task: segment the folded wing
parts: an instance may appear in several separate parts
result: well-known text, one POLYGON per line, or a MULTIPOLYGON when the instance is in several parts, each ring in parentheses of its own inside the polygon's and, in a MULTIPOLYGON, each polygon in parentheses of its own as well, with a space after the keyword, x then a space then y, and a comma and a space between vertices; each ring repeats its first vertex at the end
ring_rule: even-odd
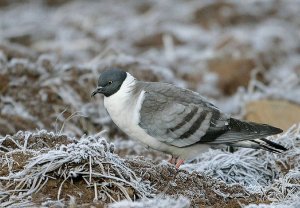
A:
POLYGON ((145 95, 140 111, 140 120, 139 124, 149 135, 158 139, 162 142, 179 147, 183 147, 198 143, 223 144, 233 144, 240 141, 257 139, 282 132, 280 129, 267 125, 240 121, 225 114, 198 94, 192 91, 176 87, 172 85, 163 83, 147 83, 143 88, 145 95))

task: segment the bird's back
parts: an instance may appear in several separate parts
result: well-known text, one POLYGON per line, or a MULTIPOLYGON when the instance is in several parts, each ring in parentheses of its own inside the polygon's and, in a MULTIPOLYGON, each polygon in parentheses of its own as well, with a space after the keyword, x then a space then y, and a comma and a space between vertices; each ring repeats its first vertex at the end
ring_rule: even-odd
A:
POLYGON ((180 88, 170 84, 153 82, 137 82, 137 89, 145 91, 145 96, 140 111, 140 121, 139 125, 150 135, 158 139, 163 142, 179 147, 186 147, 195 143, 218 144, 227 144, 229 145, 244 141, 259 139, 282 132, 280 128, 273 127, 269 125, 243 121, 233 118, 228 115, 223 113, 215 106, 206 99, 197 93, 187 89, 180 88))

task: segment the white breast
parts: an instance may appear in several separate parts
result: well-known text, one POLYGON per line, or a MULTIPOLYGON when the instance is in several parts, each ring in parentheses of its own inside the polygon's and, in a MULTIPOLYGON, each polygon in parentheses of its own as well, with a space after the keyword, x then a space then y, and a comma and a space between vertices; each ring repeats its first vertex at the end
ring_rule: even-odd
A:
POLYGON ((155 149, 160 149, 162 144, 161 142, 155 139, 150 136, 138 125, 139 121, 139 113, 144 97, 144 91, 141 91, 139 94, 132 96, 132 89, 135 83, 135 79, 131 75, 127 73, 127 76, 118 92, 114 94, 109 97, 104 97, 104 105, 110 115, 110 116, 116 125, 129 136, 144 143, 145 144, 155 149))
POLYGON ((135 81, 133 77, 127 74, 127 78, 124 81, 119 91, 109 97, 105 97, 104 100, 104 105, 110 115, 112 119, 116 124, 120 128, 127 133, 128 130, 134 122, 132 118, 136 116, 135 105, 130 105, 131 103, 134 104, 134 103, 131 96, 130 97, 130 92, 133 86, 135 81))
POLYGON ((138 125, 139 121, 139 112, 144 99, 144 93, 146 92, 142 91, 138 94, 133 96, 131 93, 133 92, 132 87, 133 89, 135 83, 135 79, 131 75, 127 73, 127 76, 118 92, 114 94, 109 97, 104 97, 104 105, 111 117, 115 124, 130 137, 140 141, 146 145, 154 149, 168 153, 173 155, 177 155, 184 159, 188 159, 192 158, 204 150, 207 150, 207 145, 193 145, 186 148, 180 148, 161 142, 147 134, 144 129, 143 129, 138 125))

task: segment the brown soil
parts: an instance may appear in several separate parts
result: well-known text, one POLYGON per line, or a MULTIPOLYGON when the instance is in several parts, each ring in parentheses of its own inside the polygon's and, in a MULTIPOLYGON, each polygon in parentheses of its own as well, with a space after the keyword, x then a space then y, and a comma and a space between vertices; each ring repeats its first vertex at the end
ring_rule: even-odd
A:
POLYGON ((9 80, 8 76, 0 74, 0 91, 1 95, 2 93, 6 93, 5 92, 8 88, 9 80))
POLYGON ((300 105, 296 103, 292 103, 288 101, 284 100, 271 100, 263 99, 265 100, 254 101, 247 103, 245 107, 245 114, 244 118, 247 120, 259 123, 266 123, 275 126, 284 130, 285 131, 289 129, 292 125, 299 122, 300 112, 300 105))
POLYGON ((250 76, 251 72, 255 67, 255 65, 254 60, 248 58, 240 59, 235 59, 231 57, 223 57, 225 58, 217 59, 213 59, 208 62, 208 66, 210 70, 218 74, 221 79, 219 81, 219 86, 225 95, 230 95, 236 92, 237 88, 241 86, 247 86, 250 80, 250 76))
MULTIPOLYGON (((120 67, 133 75, 139 80, 149 81, 170 82, 176 84, 179 79, 187 88, 197 90, 202 81, 203 68, 218 75, 217 100, 237 92, 238 87, 247 87, 254 67, 270 70, 279 63, 286 64, 286 57, 298 56, 299 48, 290 50, 290 46, 285 47, 285 39, 293 36, 272 37, 272 47, 259 52, 251 42, 245 43, 236 39, 232 29, 244 30, 238 26, 251 26, 258 31, 261 22, 267 22, 276 16, 275 21, 286 21, 288 33, 296 33, 288 28, 298 29, 298 17, 288 11, 290 4, 284 4, 275 0, 268 6, 258 2, 252 11, 245 12, 240 8, 241 4, 223 1, 197 4, 188 1, 184 2, 185 6, 201 5, 191 8, 190 13, 178 21, 171 16, 167 19, 159 10, 160 4, 154 1, 133 3, 129 1, 120 9, 132 15, 137 14, 135 22, 146 20, 152 25, 147 25, 152 31, 138 29, 129 33, 125 28, 128 22, 122 26, 119 21, 112 21, 112 25, 116 23, 117 27, 108 27, 106 19, 117 20, 127 16, 117 11, 117 5, 110 5, 113 9, 106 14, 97 10, 98 14, 86 9, 90 7, 90 2, 75 10, 78 2, 67 0, 45 0, 39 14, 47 13, 50 28, 43 29, 43 23, 26 16, 26 20, 42 31, 34 31, 29 26, 30 31, 21 25, 13 26, 6 25, 7 29, 0 46, 0 135, 13 135, 20 130, 31 131, 42 129, 59 132, 65 120, 77 111, 81 111, 83 106, 88 105, 88 110, 95 110, 90 113, 88 118, 76 117, 66 122, 71 126, 68 130, 76 135, 93 134, 105 128, 109 129, 108 138, 128 138, 111 120, 104 121, 92 120, 103 99, 90 99, 90 93, 96 87, 98 75, 109 66, 120 67), (170 64, 164 57, 164 35, 169 35, 173 38, 175 59, 170 64), (185 37, 184 33, 172 32, 168 33, 164 30, 172 27, 176 20, 175 28, 182 26, 200 29, 197 37, 193 35, 185 37), (202 43, 202 28, 207 32, 216 29, 217 39, 213 37, 209 43, 202 43), (202 58, 202 52, 211 47, 213 56, 202 58), (31 117, 14 112, 20 105, 31 117), (102 24, 113 34, 109 35, 102 34, 102 24), (156 67, 161 66, 166 67, 166 77, 156 67), (85 18, 82 23, 74 13, 82 14, 85 18), (260 5, 269 7, 260 11, 254 12, 260 5), (5 102, 1 98, 11 98, 13 103, 5 102), (103 51, 112 49, 113 54, 104 54, 103 51), (13 106, 9 112, 2 110, 8 106, 13 106), (185 66, 194 72, 185 71, 185 66), (130 60, 122 59, 124 54, 130 60), (64 37, 66 41, 59 47, 64 37), (48 55, 55 57, 53 61, 48 55), (159 19, 153 22, 152 18, 159 19)), ((215 179, 196 173, 189 173, 183 170, 176 170, 173 166, 157 164, 165 155, 150 151, 134 152, 133 147, 116 151, 120 156, 125 158, 127 165, 144 181, 148 180, 156 189, 155 194, 183 195, 192 200, 192 206, 203 207, 239 207, 243 204, 267 202, 261 196, 248 193, 244 188, 238 185, 229 186, 215 179), (153 160, 136 157, 137 153, 153 160)), ((78 141, 63 135, 59 136, 42 135, 30 136, 26 148, 32 150, 32 152, 21 149, 8 136, 0 145, 0 160, 4 161, 0 166, 0 176, 8 176, 10 172, 21 171, 37 151, 45 152, 78 141), (4 163, 8 157, 10 165, 4 163)), ((103 203, 97 202, 93 203, 94 195, 94 187, 88 187, 82 177, 68 179, 61 185, 64 179, 52 173, 58 180, 50 179, 43 188, 32 196, 33 202, 40 204, 49 199, 56 200, 58 191, 61 186, 61 199, 67 204, 70 196, 76 197, 76 203, 82 207, 104 207, 103 203)), ((0 8, 5 12, 32 1, 18 1, 0 0, 0 8)), ((292 161, 287 165, 277 164, 285 174, 295 166, 292 161)), ((23 136, 14 135, 13 138, 21 148, 25 145, 23 136)), ((115 187, 108 187, 120 194, 111 196, 118 201, 122 195, 115 187)), ((271 121, 284 120, 279 116, 275 116, 271 121)), ((4 185, 8 182, 0 180, 0 191, 4 185)), ((126 190, 132 198, 135 194, 133 190, 126 190)), ((254 111, 261 115, 261 106, 254 111)), ((262 69, 262 77, 258 80, 263 80, 265 71, 262 69)), ((180 11, 178 5, 175 11, 180 11)), ((109 202, 109 198, 103 201, 109 202)))
MULTIPOLYGON (((136 47, 141 48, 145 50, 145 49, 155 47, 163 47, 163 36, 166 35, 162 33, 158 33, 156 34, 150 35, 145 37, 140 40, 136 41, 134 44, 136 47)), ((175 45, 180 45, 184 43, 177 38, 173 36, 172 37, 175 45)))
POLYGON ((70 199, 70 195, 76 198, 76 203, 77 205, 81 205, 88 204, 90 208, 90 206, 94 206, 98 208, 104 207, 104 206, 103 202, 97 202, 93 203, 93 200, 95 196, 94 193, 94 188, 92 187, 87 187, 87 185, 84 181, 83 179, 68 180, 63 183, 63 179, 58 179, 60 180, 54 179, 50 179, 42 189, 38 192, 32 195, 32 201, 37 204, 40 204, 50 199, 54 200, 58 198, 58 192, 62 183, 60 199, 65 199, 66 202, 70 199))
POLYGON ((38 128, 34 121, 31 121, 29 120, 16 115, 2 115, 0 112, 0 135, 13 134, 18 131, 21 130, 25 130, 38 128))
MULTIPOLYGON (((194 21, 200 25, 204 28, 209 29, 213 28, 214 25, 217 25, 221 27, 226 27, 235 26, 241 24, 256 24, 268 15, 271 16, 278 12, 275 6, 267 11, 265 15, 257 16, 259 15, 247 14, 239 11, 239 9, 233 4, 229 2, 216 2, 207 5, 196 10, 194 14, 194 21)), ((260 2, 256 5, 259 6, 260 2)))
POLYGON ((27 163, 29 159, 33 157, 33 155, 28 152, 16 152, 12 154, 12 158, 14 162, 12 168, 13 171, 16 172, 23 170, 24 167, 27 163))
MULTIPOLYGON (((157 195, 162 193, 175 196, 179 195, 183 195, 189 198, 191 201, 192 206, 221 208, 222 207, 240 207, 241 204, 258 203, 262 202, 261 196, 249 193, 242 187, 238 185, 227 185, 223 182, 217 180, 200 174, 195 172, 189 173, 184 170, 178 170, 173 166, 168 164, 166 165, 156 165, 149 161, 135 159, 127 161, 128 165, 144 180, 148 180, 155 186, 157 195), (227 197, 224 197, 217 193, 223 193, 221 194, 227 197)), ((267 201, 263 202, 267 204, 267 201)))
MULTIPOLYGON (((226 185, 225 183, 212 178, 204 176, 196 172, 192 173, 182 170, 177 170, 174 166, 167 164, 158 164, 142 157, 134 157, 125 160, 125 164, 134 171, 136 175, 144 181, 149 181, 151 185, 155 188, 154 194, 165 194, 174 196, 183 195, 190 199, 192 206, 205 207, 209 206, 217 208, 226 207, 240 207, 240 204, 258 203, 262 201, 261 196, 248 193, 244 188, 238 185, 226 185)), ((94 187, 88 187, 84 179, 79 175, 74 178, 70 178, 64 181, 63 177, 59 175, 55 171, 50 173, 54 179, 50 178, 42 189, 32 195, 32 201, 38 205, 50 199, 54 201, 57 200, 60 189, 59 199, 64 199, 65 204, 69 202, 71 196, 75 197, 77 205, 87 206, 104 207, 103 202, 114 202, 108 198, 103 198, 103 201, 93 201, 94 197, 94 187)), ((34 155, 27 151, 18 150, 17 145, 12 141, 12 137, 21 147, 24 145, 24 138, 21 134, 11 137, 7 137, 5 141, 1 145, 7 149, 15 150, 11 153, 0 153, 0 157, 4 158, 5 154, 12 161, 12 170, 9 170, 7 164, 3 165, 0 172, 0 176, 7 176, 11 172, 21 171, 34 155)), ((28 140, 27 149, 38 150, 44 149, 46 152, 60 145, 66 145, 77 141, 63 136, 52 136, 45 133, 40 136, 30 136, 28 140)), ((112 184, 110 184, 110 179, 96 178, 92 178, 93 183, 103 183, 108 189, 113 199, 117 201, 125 198, 122 192, 112 184)), ((126 187, 127 192, 131 198, 138 198, 135 192, 132 188, 126 187)), ((93 171, 98 172, 102 171, 99 167, 93 166, 93 171)), ((68 164, 68 170, 77 164, 68 164)), ((4 180, 1 184, 7 184, 4 180)), ((108 172, 107 166, 104 168, 108 172)))
MULTIPOLYGON (((51 136, 46 134, 42 136, 31 136, 28 138, 27 147, 33 150, 40 150, 44 148, 51 149, 53 149, 62 145, 65 145, 76 142, 76 140, 72 140, 66 136, 65 135, 55 136, 51 136)), ((16 144, 12 141, 13 139, 19 143, 19 145, 23 146, 24 144, 24 138, 22 137, 6 137, 2 144, 5 147, 11 149, 16 149, 18 148, 16 144)))

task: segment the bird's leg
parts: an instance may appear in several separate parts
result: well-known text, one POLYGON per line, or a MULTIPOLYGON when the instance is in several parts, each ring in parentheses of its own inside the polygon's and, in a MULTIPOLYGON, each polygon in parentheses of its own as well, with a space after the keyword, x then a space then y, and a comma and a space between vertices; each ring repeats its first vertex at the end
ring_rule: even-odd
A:
POLYGON ((180 159, 178 160, 177 161, 176 166, 175 166, 177 170, 180 166, 181 165, 184 163, 184 160, 180 159))
POLYGON ((171 158, 167 161, 170 163, 175 165, 177 161, 178 157, 176 157, 172 155, 171 154, 171 158))

